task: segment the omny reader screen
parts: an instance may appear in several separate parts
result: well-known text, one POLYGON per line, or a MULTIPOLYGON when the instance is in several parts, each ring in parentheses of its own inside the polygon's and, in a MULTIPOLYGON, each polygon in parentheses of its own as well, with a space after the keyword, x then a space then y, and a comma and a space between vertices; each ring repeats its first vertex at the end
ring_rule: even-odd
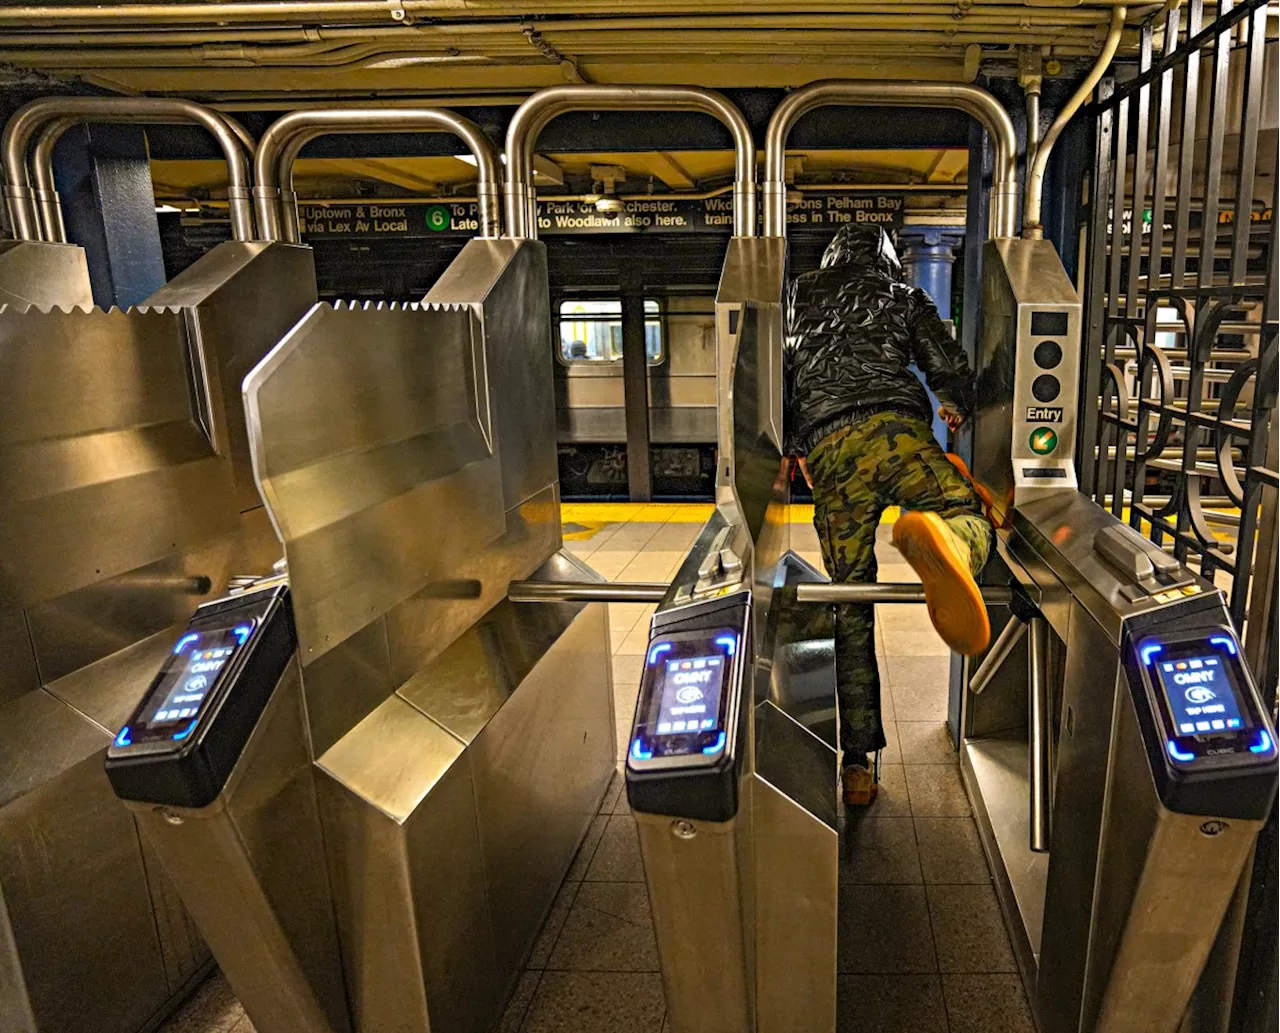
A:
POLYGON ((674 658, 666 661, 659 709, 656 720, 650 726, 652 733, 659 736, 695 733, 715 729, 719 723, 719 706, 725 675, 726 656, 720 654, 703 656, 674 658))
POLYGON ((254 626, 250 623, 240 622, 233 626, 189 632, 180 639, 153 686, 139 720, 134 723, 132 733, 134 740, 170 736, 175 726, 193 724, 226 666, 248 638, 254 626))
POLYGON ((1180 735, 1231 735, 1250 727, 1250 723, 1242 712, 1237 690, 1225 656, 1215 652, 1157 661, 1156 668, 1161 685, 1170 705, 1176 733, 1180 735))

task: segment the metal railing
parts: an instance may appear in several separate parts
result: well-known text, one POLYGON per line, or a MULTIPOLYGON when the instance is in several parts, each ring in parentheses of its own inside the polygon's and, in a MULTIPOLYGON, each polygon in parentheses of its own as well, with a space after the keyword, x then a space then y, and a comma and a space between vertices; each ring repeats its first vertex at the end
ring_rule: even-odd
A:
POLYGON ((1266 692, 1275 700, 1276 503, 1278 479, 1275 434, 1277 343, 1275 177, 1261 174, 1275 166, 1276 134, 1262 132, 1267 46, 1274 47, 1264 0, 1221 1, 1215 22, 1204 25, 1204 0, 1190 0, 1184 8, 1162 9, 1141 26, 1139 63, 1129 81, 1104 80, 1093 108, 1097 145, 1090 187, 1086 265, 1087 324, 1080 448, 1082 490, 1228 591, 1231 614, 1243 633, 1247 654, 1266 692), (1206 513, 1206 496, 1229 500, 1226 516, 1206 513))
POLYGON ((691 86, 638 86, 589 84, 549 87, 534 94, 516 112, 508 127, 505 151, 507 168, 505 217, 509 237, 536 240, 538 227, 533 169, 534 148, 543 129, 558 116, 573 111, 698 111, 718 119, 730 132, 734 141, 735 163, 733 219, 734 237, 753 237, 756 233, 755 148, 749 125, 739 109, 719 92, 691 86))
POLYGON ((500 234, 499 203, 501 176, 497 148, 476 124, 444 108, 379 108, 364 106, 345 106, 331 109, 295 111, 276 119, 264 134, 255 158, 253 191, 260 235, 265 239, 300 243, 297 200, 293 187, 293 167, 304 145, 322 136, 369 133, 450 133, 462 141, 475 161, 477 172, 478 237, 496 237, 500 234))
POLYGON ((181 99, 137 97, 48 97, 32 101, 18 110, 5 125, 1 145, 4 173, 4 190, 15 238, 30 241, 40 240, 43 221, 51 238, 61 233, 61 217, 53 188, 50 163, 57 138, 74 124, 87 122, 141 124, 192 122, 205 128, 217 140, 228 167, 227 197, 234 239, 245 241, 254 239, 254 232, 250 185, 250 160, 245 151, 252 153, 253 145, 241 126, 202 105, 181 99), (39 195, 33 193, 26 160, 33 138, 44 130, 44 135, 37 145, 39 195))

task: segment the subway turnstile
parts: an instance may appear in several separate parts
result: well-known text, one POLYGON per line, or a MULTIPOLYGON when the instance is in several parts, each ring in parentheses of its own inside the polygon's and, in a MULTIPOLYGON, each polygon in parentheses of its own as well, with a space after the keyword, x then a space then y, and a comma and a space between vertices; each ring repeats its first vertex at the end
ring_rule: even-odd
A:
MULTIPOLYGON (((424 303, 404 306, 315 305, 245 380, 244 396, 254 475, 286 554, 289 595, 278 611, 296 645, 283 677, 250 677, 247 654, 227 655, 227 689, 212 687, 209 702, 170 698, 164 673, 114 749, 112 778, 135 812, 258 1029, 266 1033, 384 1029, 486 1033, 496 1020, 613 773, 615 746, 606 616, 601 605, 518 606, 505 598, 510 580, 535 575, 588 585, 600 579, 559 551, 545 251, 536 241, 479 240, 469 243, 424 303), (178 772, 171 745, 155 754, 148 732, 156 708, 171 717, 179 713, 169 738, 192 743, 185 796, 166 795, 178 772), (286 818, 298 824, 296 858, 271 835, 286 818), (311 881, 290 876, 291 865, 311 866, 311 881), (234 717, 256 708, 256 729, 234 717), (258 930, 257 938, 232 935, 234 928, 258 930)), ((216 613, 204 609, 188 634, 205 635, 216 613)), ((188 671, 171 657, 168 666, 197 680, 216 672, 188 671)))
MULTIPOLYGON (((316 300, 309 251, 253 241, 251 221, 237 220, 237 239, 217 246, 137 308, 94 310, 82 250, 72 245, 35 239, 30 206, 14 225, 23 239, 0 247, 0 506, 0 755, 8 759, 0 776, 0 1014, 22 1028, 48 1033, 130 1033, 154 1023, 208 971, 210 955, 151 847, 113 796, 102 770, 102 755, 134 705, 142 684, 200 601, 218 597, 236 576, 268 574, 281 551, 252 479, 239 390, 240 379, 316 300)), ((6 182, 11 205, 22 196, 28 140, 44 125, 43 140, 77 120, 198 121, 219 136, 232 178, 242 180, 248 161, 224 120, 206 107, 170 99, 61 97, 32 102, 6 125, 6 182)), ((233 198, 233 214, 249 217, 248 195, 233 198)))
POLYGON ((1011 589, 1013 613, 991 611, 993 629, 1003 627, 986 654, 966 664, 960 721, 961 767, 1022 973, 1042 1033, 1172 1033, 1183 1020, 1194 994, 1218 977, 1205 966, 1257 834, 1275 795, 1276 757, 1273 726, 1242 660, 1221 592, 1076 490, 1075 421, 1079 406, 1080 305, 1051 244, 1041 240, 989 241, 983 255, 983 325, 977 364, 979 400, 973 423, 973 470, 1010 507, 992 559, 981 579, 986 589, 1011 589))
POLYGON ((302 1033, 349 1033, 351 1026, 306 737, 305 717, 289 594, 283 582, 272 583, 202 606, 176 641, 149 689, 107 751, 106 772, 117 794, 126 800, 258 1029, 302 1033))
POLYGON ((1043 1033, 1117 1033, 1128 1030, 1174 1031, 1189 1007, 1235 888, 1276 792, 1275 731, 1243 659, 1221 594, 1081 494, 1070 491, 1018 505, 988 575, 1007 577, 1018 595, 1035 603, 1022 635, 1017 609, 966 690, 962 767, 1018 957, 1043 1033))
MULTIPOLYGON (((777 566, 774 604, 758 640, 752 629, 752 594, 742 583, 675 606, 664 605, 655 616, 626 761, 627 794, 637 823, 672 1030, 735 1033, 750 1030, 834 1030, 838 830, 834 649, 829 611, 795 605, 795 584, 822 578, 792 554, 777 566)), ((713 518, 685 569, 694 579, 723 525, 713 518)))
POLYGON ((686 559, 652 621, 648 655, 626 757, 627 793, 636 819, 673 1033, 828 1032, 835 1026, 838 859, 838 777, 833 627, 829 610, 797 605, 797 585, 826 580, 790 551, 787 467, 782 455, 781 305, 785 248, 782 240, 733 238, 716 298, 721 400, 717 509, 686 559))

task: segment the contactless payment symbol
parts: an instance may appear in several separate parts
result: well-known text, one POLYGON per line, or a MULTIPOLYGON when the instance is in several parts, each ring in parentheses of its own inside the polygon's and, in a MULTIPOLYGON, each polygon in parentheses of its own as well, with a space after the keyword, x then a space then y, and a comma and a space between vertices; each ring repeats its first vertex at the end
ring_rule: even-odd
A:
POLYGON ((1058 435, 1052 428, 1042 427, 1032 432, 1029 441, 1030 448, 1038 455, 1048 455, 1056 449, 1058 442, 1058 435))
POLYGON ((696 686, 686 686, 679 689, 677 693, 677 701, 681 704, 686 705, 696 703, 704 698, 701 689, 696 686))
POLYGON ((451 214, 447 207, 440 205, 433 205, 426 210, 425 219, 427 228, 434 232, 441 232, 450 228, 451 222, 451 214))

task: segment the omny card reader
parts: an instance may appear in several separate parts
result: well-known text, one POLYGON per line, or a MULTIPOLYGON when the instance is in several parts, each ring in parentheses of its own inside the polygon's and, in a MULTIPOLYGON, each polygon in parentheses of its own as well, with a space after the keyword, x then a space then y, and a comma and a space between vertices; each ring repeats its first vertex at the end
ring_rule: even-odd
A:
POLYGON ((736 814, 740 759, 745 756, 748 725, 743 687, 748 656, 748 595, 742 593, 689 606, 657 615, 650 640, 626 759, 628 797, 633 810, 710 821, 727 821, 736 814))
POLYGON ((1130 690, 1135 696, 1135 707, 1160 801, 1171 811, 1228 818, 1264 819, 1269 811, 1275 791, 1277 756, 1275 729, 1240 652, 1236 636, 1228 621, 1215 621, 1210 613, 1131 629, 1126 663, 1130 690))
POLYGON ((197 809, 211 804, 221 792, 296 646, 287 585, 280 584, 200 606, 125 726, 119 732, 107 751, 106 772, 118 796, 127 800, 197 809))

